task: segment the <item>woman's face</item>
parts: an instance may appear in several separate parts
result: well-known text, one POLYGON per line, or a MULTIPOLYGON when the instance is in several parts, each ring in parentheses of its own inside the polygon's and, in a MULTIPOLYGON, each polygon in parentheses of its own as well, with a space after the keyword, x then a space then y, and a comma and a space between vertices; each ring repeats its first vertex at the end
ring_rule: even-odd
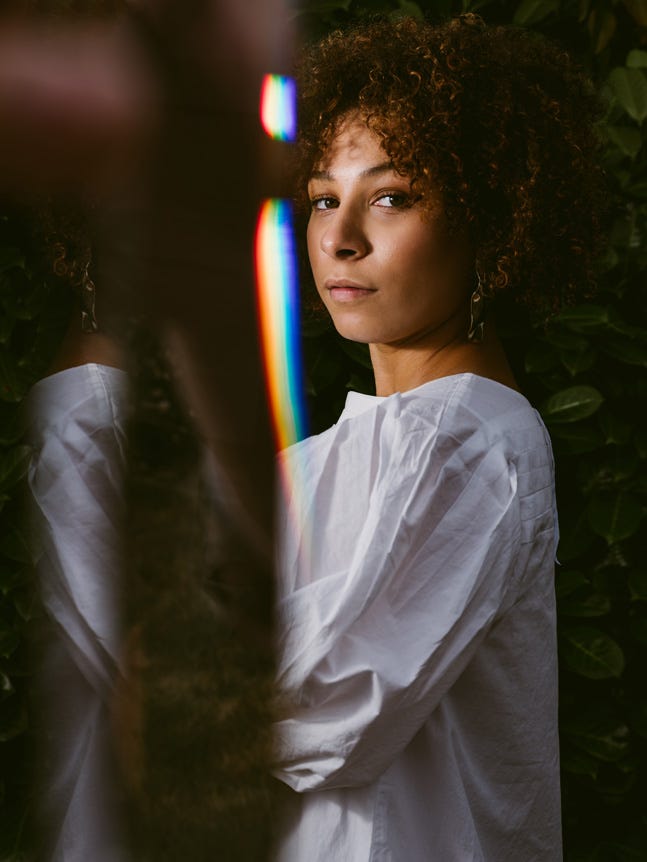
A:
POLYGON ((448 233, 441 203, 424 212, 411 196, 409 179, 395 173, 378 138, 360 118, 351 117, 344 121, 307 186, 312 207, 307 234, 309 256, 317 289, 340 334, 351 340, 373 344, 410 345, 433 337, 433 333, 456 320, 456 332, 465 332, 467 327, 467 308, 473 269, 467 241, 464 236, 448 233))

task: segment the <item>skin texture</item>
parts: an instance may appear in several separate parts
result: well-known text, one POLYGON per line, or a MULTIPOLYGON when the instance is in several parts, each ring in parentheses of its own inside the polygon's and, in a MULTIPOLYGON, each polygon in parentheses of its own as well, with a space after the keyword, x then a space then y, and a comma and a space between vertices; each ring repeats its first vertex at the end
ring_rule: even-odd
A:
POLYGON ((436 206, 422 208, 411 191, 409 179, 395 171, 378 137, 356 112, 346 118, 307 185, 312 208, 308 228, 308 250, 317 290, 339 333, 348 339, 369 344, 378 396, 411 389, 433 379, 467 370, 517 388, 491 323, 485 341, 478 345, 468 343, 469 299, 474 288, 474 261, 466 231, 449 232, 440 195, 436 206))
POLYGON ((69 368, 83 365, 89 363, 95 363, 123 369, 126 364, 123 349, 114 339, 102 333, 86 334, 82 332, 78 317, 75 315, 68 329, 57 353, 47 373, 53 374, 69 368))

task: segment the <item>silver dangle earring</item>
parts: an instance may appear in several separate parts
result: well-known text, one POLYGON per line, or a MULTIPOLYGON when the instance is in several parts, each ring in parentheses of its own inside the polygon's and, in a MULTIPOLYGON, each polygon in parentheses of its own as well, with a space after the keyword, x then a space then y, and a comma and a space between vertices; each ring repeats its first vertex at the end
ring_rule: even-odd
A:
POLYGON ((470 299, 470 322, 467 336, 467 340, 471 343, 478 344, 482 343, 484 334, 484 307, 485 303, 482 283, 480 275, 477 270, 477 283, 470 299))
POLYGON ((95 308, 96 290, 95 285, 89 274, 89 261, 85 267, 83 278, 78 290, 81 308, 81 329, 84 334, 90 334, 98 332, 99 328, 95 313, 95 308))

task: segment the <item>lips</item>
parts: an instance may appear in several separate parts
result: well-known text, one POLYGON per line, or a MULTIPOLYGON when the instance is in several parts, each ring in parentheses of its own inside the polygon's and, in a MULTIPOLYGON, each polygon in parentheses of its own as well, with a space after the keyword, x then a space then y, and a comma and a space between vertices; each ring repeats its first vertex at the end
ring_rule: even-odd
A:
POLYGON ((332 300, 339 302, 353 302, 364 298, 376 292, 374 288, 368 288, 356 282, 350 280, 329 278, 325 281, 324 286, 332 300))

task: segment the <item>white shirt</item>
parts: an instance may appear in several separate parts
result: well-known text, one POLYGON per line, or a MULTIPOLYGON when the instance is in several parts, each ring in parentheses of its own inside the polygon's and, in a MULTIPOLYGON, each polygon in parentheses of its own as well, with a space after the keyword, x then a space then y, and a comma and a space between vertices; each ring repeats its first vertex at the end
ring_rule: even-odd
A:
POLYGON ((31 440, 34 451, 29 473, 38 548, 37 568, 43 601, 52 623, 41 668, 42 736, 49 741, 45 759, 49 768, 40 788, 40 805, 48 845, 43 856, 51 862, 122 862, 126 858, 119 800, 115 778, 109 712, 114 684, 120 671, 120 522, 123 506, 122 483, 127 412, 126 373, 110 367, 90 364, 64 370, 39 381, 30 392, 31 440))
POLYGON ((284 862, 556 862, 561 859, 557 718, 557 673, 553 574, 557 533, 551 444, 540 418, 523 396, 493 381, 470 374, 456 374, 386 398, 350 393, 340 420, 334 427, 287 450, 280 460, 288 486, 280 523, 279 602, 279 683, 289 699, 276 729, 279 777, 295 791, 279 835, 277 858, 284 862))

